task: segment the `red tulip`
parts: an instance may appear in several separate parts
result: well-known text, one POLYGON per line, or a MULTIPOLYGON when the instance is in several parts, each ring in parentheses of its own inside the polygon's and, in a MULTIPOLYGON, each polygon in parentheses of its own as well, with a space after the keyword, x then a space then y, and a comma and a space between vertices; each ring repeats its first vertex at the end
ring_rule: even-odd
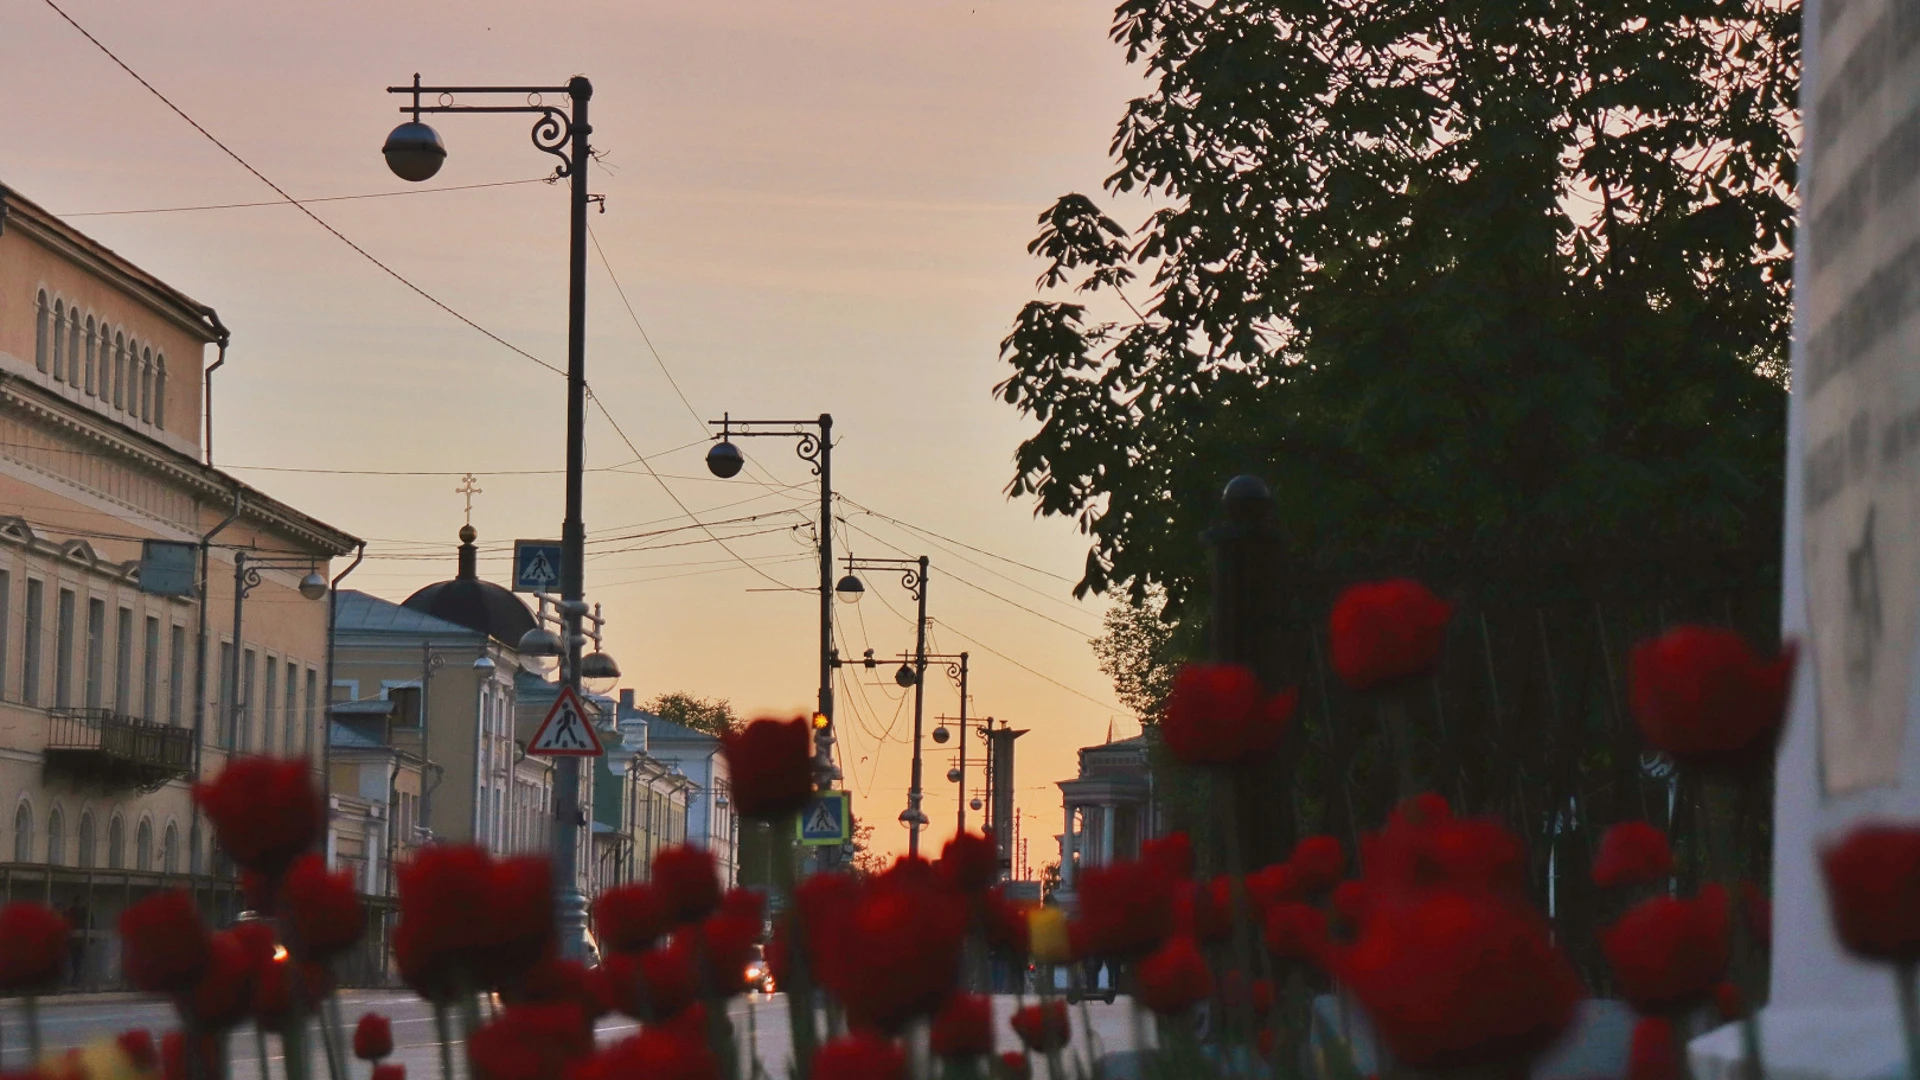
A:
POLYGON ((1633 1028, 1626 1080, 1680 1080, 1679 1056, 1681 1052, 1676 1043, 1672 1022, 1663 1017, 1649 1016, 1640 1019, 1633 1028))
POLYGON ((1173 932, 1190 934, 1201 942, 1212 944, 1229 940, 1233 931, 1233 879, 1225 874, 1204 883, 1176 882, 1173 932))
POLYGON ((1182 1014, 1213 993, 1212 975, 1193 938, 1177 935, 1139 964, 1136 974, 1136 995, 1139 1001, 1160 1016, 1173 1016, 1182 1014))
POLYGON ((1366 689, 1428 674, 1436 664, 1452 608, 1416 580, 1398 579, 1350 586, 1335 602, 1330 617, 1331 663, 1339 677, 1351 687, 1366 689))
POLYGON ((360 941, 366 931, 366 917, 352 876, 349 872, 328 873, 320 856, 309 853, 296 860, 288 871, 281 892, 282 907, 291 930, 290 943, 300 957, 314 961, 326 961, 344 952, 360 941))
POLYGON ((390 1021, 382 1014, 366 1013, 360 1019, 355 1030, 353 1042, 353 1052, 358 1059, 365 1061, 378 1061, 392 1054, 394 1048, 390 1021))
POLYGON ((188 989, 200 976, 209 962, 210 934, 190 896, 182 890, 159 892, 125 910, 118 921, 123 950, 122 967, 129 984, 138 990, 155 993, 174 993, 188 989))
POLYGON ((1675 868, 1673 856, 1666 835, 1647 822, 1638 820, 1619 823, 1609 828, 1603 837, 1591 869, 1592 880, 1601 887, 1624 887, 1651 884, 1670 876, 1675 868))
POLYGON ((1305 890, 1296 868, 1289 863, 1276 863, 1263 868, 1247 876, 1246 883, 1249 900, 1257 911, 1278 902, 1303 898, 1305 890))
POLYGON ((374 1066, 370 1074, 370 1080, 406 1080, 406 1073, 404 1063, 398 1062, 383 1062, 374 1066))
POLYGON ((1370 893, 1364 882, 1357 880, 1348 880, 1340 883, 1331 893, 1330 900, 1334 911, 1349 924, 1357 926, 1364 918, 1367 911, 1370 893))
POLYGON ((1071 1030, 1066 1004, 1059 999, 1023 1008, 1014 1013, 1010 1021, 1011 1028, 1031 1052, 1050 1053, 1064 1048, 1070 1040, 1071 1030))
POLYGON ((1620 994, 1642 1013, 1675 1015, 1705 1002, 1726 974, 1729 960, 1729 916, 1727 894, 1722 886, 1710 885, 1691 901, 1660 896, 1637 905, 1602 934, 1602 948, 1613 971, 1620 994))
POLYGON ((654 854, 653 882, 665 909, 675 923, 697 922, 718 908, 723 898, 714 856, 707 850, 684 845, 660 850, 654 854))
POLYGON ((1354 991, 1393 1055, 1416 1070, 1521 1064, 1549 1046, 1569 1024, 1583 992, 1572 966, 1553 944, 1545 921, 1529 908, 1504 895, 1486 890, 1439 888, 1395 898, 1391 906, 1373 906, 1354 944, 1334 955, 1334 974, 1354 991))
POLYGON ((840 998, 852 1022, 892 1034, 937 1009, 957 981, 962 948, 969 921, 967 902, 940 887, 921 864, 903 863, 870 882, 864 894, 835 932, 843 935, 844 952, 830 961, 817 944, 812 952, 819 980, 840 998))
POLYGON ((161 1064, 160 1057, 154 1040, 150 1032, 144 1029, 132 1029, 120 1033, 115 1040, 117 1046, 138 1071, 146 1073, 156 1070, 161 1064))
POLYGON ((193 795, 214 826, 216 841, 238 865, 270 879, 278 876, 297 856, 311 848, 320 837, 324 822, 319 796, 313 786, 310 765, 305 761, 249 757, 232 759, 215 781, 195 785, 193 795))
POLYGON ((1088 953, 1122 960, 1140 958, 1155 950, 1174 929, 1174 900, 1182 879, 1168 872, 1160 863, 1143 859, 1137 862, 1121 862, 1102 867, 1089 867, 1080 871, 1078 885, 1080 913, 1075 925, 1088 953))
POLYGON ((1031 1080, 1031 1066, 1026 1054, 1011 1051, 1001 1054, 998 1060, 998 1067, 995 1075, 1002 1080, 1031 1080))
POLYGON ((970 894, 980 892, 991 886, 998 878, 998 851, 991 831, 983 833, 960 833, 946 843, 935 868, 948 887, 960 892, 970 894))
POLYGON ((936 1056, 949 1059, 978 1057, 991 1053, 994 1046, 992 1002, 986 995, 957 993, 952 995, 935 1015, 930 1029, 929 1042, 931 1052, 936 1056))
POLYGON ((649 1025, 636 1036, 613 1044, 579 1067, 572 1075, 573 1080, 626 1080, 631 1077, 652 1080, 720 1080, 720 1065, 702 1035, 674 1027, 649 1025))
POLYGON ((1849 951, 1864 959, 1901 964, 1920 963, 1920 827, 1888 824, 1867 824, 1854 828, 1841 842, 1821 852, 1831 915, 1837 936, 1849 951))
POLYGON ((542 1080, 563 1075, 569 1067, 590 1057, 594 1049, 592 1029, 576 1003, 508 1006, 495 1020, 470 1033, 466 1045, 476 1080, 542 1080))
POLYGON ((22 900, 0 909, 0 996, 23 996, 44 993, 56 987, 66 968, 70 928, 66 919, 48 906, 22 900))
POLYGON ((192 988, 177 998, 182 1012, 191 1017, 198 1030, 213 1032, 225 1031, 249 1019, 252 1013, 255 982, 260 963, 245 942, 245 938, 230 931, 213 933, 207 953, 208 962, 192 988))
POLYGON ((1267 912, 1264 933, 1264 941, 1269 951, 1283 960, 1303 961, 1317 965, 1324 965, 1329 942, 1328 919, 1319 908, 1301 902, 1284 902, 1272 906, 1267 912))
POLYGON ((523 856, 493 861, 489 870, 487 940, 482 955, 480 987, 513 991, 530 970, 555 950, 552 867, 546 857, 523 856))
POLYGON ((1143 841, 1141 845, 1140 862, 1154 868, 1158 873, 1175 878, 1187 878, 1193 874, 1193 853, 1191 840, 1186 832, 1176 831, 1155 839, 1143 841))
POLYGON ((1735 632, 1698 626, 1682 626, 1634 647, 1630 664, 1631 709, 1648 744, 1684 762, 1709 764, 1753 752, 1772 750, 1782 726, 1797 649, 1790 643, 1773 659, 1762 658, 1735 632))
POLYGON ((855 1033, 829 1042, 817 1050, 813 1059, 812 1076, 837 1080, 902 1080, 906 1075, 905 1052, 890 1041, 868 1033, 855 1033))
POLYGON ((1333 888, 1341 879, 1345 870, 1346 857, 1340 842, 1334 837, 1326 835, 1316 835, 1303 838, 1296 845, 1288 861, 1293 868, 1300 890, 1316 893, 1333 888))
POLYGON ((1280 740, 1298 704, 1297 686, 1270 697, 1263 692, 1253 672, 1240 665, 1204 663, 1187 665, 1178 674, 1163 713, 1160 730, 1164 744, 1174 756, 1193 766, 1233 767, 1272 750, 1280 740))
POLYGON ((812 736, 804 716, 789 720, 757 719, 739 730, 727 732, 721 737, 730 773, 735 811, 744 819, 769 821, 791 815, 804 808, 813 792, 812 767, 812 736))
POLYGON ((314 1016, 317 1005, 331 989, 332 979, 330 970, 324 964, 295 962, 290 959, 276 961, 270 956, 264 961, 256 961, 252 966, 253 979, 251 1010, 254 1021, 264 1030, 283 1029, 296 1015, 294 978, 299 977, 298 1016, 314 1016))
POLYGON ((667 914, 658 893, 648 883, 636 882, 609 889, 600 893, 593 905, 593 924, 597 940, 604 953, 637 953, 652 948, 669 929, 667 914))

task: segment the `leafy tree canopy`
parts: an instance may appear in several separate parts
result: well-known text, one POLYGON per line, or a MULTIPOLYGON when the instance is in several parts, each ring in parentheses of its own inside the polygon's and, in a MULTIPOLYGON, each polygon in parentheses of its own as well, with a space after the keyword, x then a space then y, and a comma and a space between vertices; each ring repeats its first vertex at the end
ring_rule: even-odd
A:
POLYGON ((645 710, 677 724, 717 737, 735 729, 741 723, 727 699, 707 699, 683 692, 666 692, 654 698, 643 706, 645 710))
POLYGON ((1780 0, 1124 0, 1111 33, 1151 84, 1118 124, 1107 193, 1162 207, 1131 231, 1085 194, 1068 194, 1043 214, 1030 251, 1045 261, 1044 298, 1025 305, 1002 349, 1014 372, 996 391, 1040 427, 1019 449, 1010 495, 1033 497, 1040 513, 1074 516, 1093 542, 1078 592, 1125 588, 1137 604, 1157 585, 1178 615, 1206 562, 1199 541, 1226 476, 1249 470, 1271 482, 1295 578, 1332 581, 1396 571, 1510 587, 1645 585, 1650 565, 1754 568, 1777 558, 1799 49, 1799 6, 1780 0))

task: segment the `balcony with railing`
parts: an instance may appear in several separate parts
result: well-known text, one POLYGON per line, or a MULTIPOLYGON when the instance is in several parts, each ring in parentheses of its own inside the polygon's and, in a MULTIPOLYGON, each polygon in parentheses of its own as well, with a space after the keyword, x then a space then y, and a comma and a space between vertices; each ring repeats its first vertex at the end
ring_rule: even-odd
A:
POLYGON ((134 788, 152 792, 170 780, 189 775, 193 765, 193 731, 147 721, 99 708, 57 708, 50 710, 50 726, 45 760, 49 771, 63 772, 78 780, 94 782, 110 789, 134 788))

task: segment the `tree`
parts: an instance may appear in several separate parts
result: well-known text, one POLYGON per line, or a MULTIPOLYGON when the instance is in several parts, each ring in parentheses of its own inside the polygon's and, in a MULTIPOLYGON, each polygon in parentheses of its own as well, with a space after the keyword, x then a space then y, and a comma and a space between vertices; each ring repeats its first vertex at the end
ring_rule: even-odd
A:
POLYGON ((1799 41, 1798 7, 1785 0, 1321 0, 1124 0, 1111 34, 1152 83, 1119 123, 1108 192, 1163 203, 1137 231, 1122 227, 1088 196, 1069 193, 1044 213, 1030 251, 1047 262, 1042 288, 1073 287, 1091 299, 1029 302, 1002 346, 1013 373, 996 392, 1041 426, 1019 449, 1010 495, 1034 497, 1040 513, 1074 516, 1093 542, 1077 592, 1124 588, 1137 605, 1158 585, 1176 616, 1185 612, 1205 561, 1199 542, 1225 476, 1251 469, 1273 483, 1292 578, 1312 583, 1401 570, 1524 590, 1565 582, 1644 586, 1655 562, 1688 571, 1769 566, 1778 543, 1799 41))
POLYGON ((851 861, 851 868, 854 874, 861 877, 872 877, 884 872, 888 864, 884 855, 871 849, 873 827, 868 824, 855 823, 852 833, 852 843, 854 851, 851 861))
POLYGON ((1141 606, 1119 605, 1109 608, 1102 618, 1106 632, 1090 641, 1102 672, 1112 680, 1117 696, 1143 724, 1154 722, 1159 716, 1178 670, 1180 653, 1176 640, 1180 627, 1164 618, 1164 598, 1157 589, 1150 591, 1141 606))
POLYGON ((643 706, 645 710, 672 722, 716 737, 727 733, 739 726, 740 721, 727 699, 707 699, 683 692, 667 692, 659 695, 643 706))

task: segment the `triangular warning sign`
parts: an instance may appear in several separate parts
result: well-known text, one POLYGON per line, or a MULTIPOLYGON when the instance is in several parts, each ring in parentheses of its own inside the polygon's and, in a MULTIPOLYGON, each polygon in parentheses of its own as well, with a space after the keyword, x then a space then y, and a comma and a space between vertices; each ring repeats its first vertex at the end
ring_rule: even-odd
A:
POLYGON ((839 817, 835 810, 837 803, 821 800, 815 804, 806 822, 805 831, 813 835, 837 835, 840 830, 839 817))
POLYGON ((562 687, 560 694, 527 746, 526 754, 546 756, 601 756, 604 750, 597 731, 589 720, 584 705, 571 687, 562 687))

